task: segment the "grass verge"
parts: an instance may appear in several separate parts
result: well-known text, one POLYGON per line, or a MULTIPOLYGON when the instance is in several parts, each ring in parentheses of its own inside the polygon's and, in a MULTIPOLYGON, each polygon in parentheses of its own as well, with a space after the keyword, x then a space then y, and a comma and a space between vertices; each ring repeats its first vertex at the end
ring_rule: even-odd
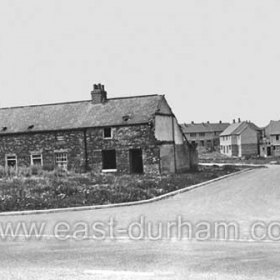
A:
POLYGON ((45 172, 39 175, 34 176, 27 172, 20 176, 14 177, 3 177, 0 182, 0 212, 11 211, 37 210, 73 207, 111 204, 144 200, 152 198, 193 185, 223 176, 241 170, 242 167, 226 165, 227 166, 200 166, 199 170, 191 173, 154 176, 156 175, 123 175, 101 174, 98 175, 89 173, 85 174, 66 173, 61 171, 45 172))

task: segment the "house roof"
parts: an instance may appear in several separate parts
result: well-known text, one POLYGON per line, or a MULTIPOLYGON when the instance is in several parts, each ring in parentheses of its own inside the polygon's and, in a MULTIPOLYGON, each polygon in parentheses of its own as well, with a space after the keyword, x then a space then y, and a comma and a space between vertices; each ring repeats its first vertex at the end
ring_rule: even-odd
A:
POLYGON ((280 134, 280 120, 278 121, 272 121, 274 120, 270 121, 269 125, 265 128, 267 134, 270 135, 276 135, 280 134))
POLYGON ((15 133, 19 133, 33 131, 62 130, 90 127, 94 127, 111 126, 136 124, 149 122, 153 117, 155 113, 159 110, 161 102, 166 99, 161 95, 147 95, 143 96, 116 98, 108 99, 105 103, 99 104, 93 104, 91 100, 74 102, 18 107, 4 108, 0 109, 0 134, 15 133), (123 117, 127 115, 127 120, 123 117))
POLYGON ((214 132, 221 132, 225 130, 230 124, 228 123, 191 123, 189 124, 185 124, 181 125, 182 129, 185 134, 189 133, 214 132))
POLYGON ((254 124, 255 123, 247 122, 243 121, 243 122, 234 123, 232 124, 222 132, 220 136, 237 135, 241 134, 247 127, 253 128, 251 129, 255 130, 259 130, 261 129, 254 124))

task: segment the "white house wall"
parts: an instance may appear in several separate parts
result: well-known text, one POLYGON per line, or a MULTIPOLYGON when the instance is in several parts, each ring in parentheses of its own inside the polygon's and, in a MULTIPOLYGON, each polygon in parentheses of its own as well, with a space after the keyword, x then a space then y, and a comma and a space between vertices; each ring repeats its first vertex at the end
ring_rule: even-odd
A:
POLYGON ((172 116, 168 116, 156 115, 155 120, 155 136, 157 140, 162 141, 173 141, 173 118, 172 116))

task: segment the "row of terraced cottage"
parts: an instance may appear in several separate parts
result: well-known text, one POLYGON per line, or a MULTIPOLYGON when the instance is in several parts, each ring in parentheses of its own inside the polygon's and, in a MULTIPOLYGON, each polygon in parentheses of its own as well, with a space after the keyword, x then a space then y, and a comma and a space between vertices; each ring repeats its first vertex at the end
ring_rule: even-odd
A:
POLYGON ((23 166, 39 165, 51 169, 56 167, 83 172, 87 171, 102 172, 133 173, 169 173, 184 172, 197 167, 198 161, 196 147, 186 139, 175 116, 163 95, 149 95, 129 97, 113 98, 109 99, 103 85, 98 84, 93 87, 90 100, 74 102, 6 108, 0 109, 0 166, 17 168, 23 166))
POLYGON ((215 123, 205 122, 207 123, 193 123, 180 125, 186 137, 193 145, 197 145, 198 149, 213 151, 220 151, 220 153, 232 157, 260 156, 264 157, 271 156, 280 156, 280 121, 271 121, 266 127, 261 128, 249 121, 241 121, 239 118, 238 121, 233 120, 233 124, 223 122, 215 123))

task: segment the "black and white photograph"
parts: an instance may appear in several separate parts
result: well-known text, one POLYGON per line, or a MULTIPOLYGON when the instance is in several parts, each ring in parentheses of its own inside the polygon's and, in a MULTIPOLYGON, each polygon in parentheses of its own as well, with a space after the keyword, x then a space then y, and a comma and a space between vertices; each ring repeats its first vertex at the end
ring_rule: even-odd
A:
POLYGON ((280 0, 141 0, 0 0, 0 276, 0 280, 249 280, 280 280, 280 85, 278 76, 280 71, 280 0))

